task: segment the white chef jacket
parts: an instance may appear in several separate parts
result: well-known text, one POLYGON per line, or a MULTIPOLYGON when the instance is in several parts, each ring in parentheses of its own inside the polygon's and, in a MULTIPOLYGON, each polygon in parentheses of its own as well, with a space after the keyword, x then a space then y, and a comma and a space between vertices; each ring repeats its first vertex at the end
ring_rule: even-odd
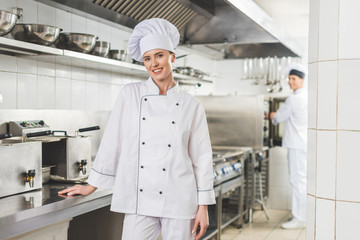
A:
POLYGON ((166 95, 159 95, 159 89, 150 77, 147 81, 134 83, 124 86, 119 95, 111 114, 92 169, 87 182, 96 187, 108 189, 114 188, 111 206, 111 211, 158 217, 162 217, 178 219, 189 219, 194 218, 197 211, 198 205, 208 205, 216 203, 213 187, 212 153, 205 113, 200 103, 190 95, 180 90, 178 84, 168 90, 166 95))
POLYGON ((276 125, 281 122, 285 121, 285 125, 284 130, 282 142, 283 147, 297 149, 306 149, 307 145, 307 91, 303 88, 299 88, 291 95, 286 99, 285 104, 280 107, 272 119, 272 124, 276 125))

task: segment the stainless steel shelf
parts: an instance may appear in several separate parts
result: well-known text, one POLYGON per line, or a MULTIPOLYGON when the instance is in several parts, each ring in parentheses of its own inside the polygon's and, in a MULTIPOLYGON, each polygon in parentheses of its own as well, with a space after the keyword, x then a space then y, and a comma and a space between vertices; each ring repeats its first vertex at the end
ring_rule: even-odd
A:
POLYGON ((0 51, 17 54, 18 55, 29 55, 33 56, 42 54, 55 55, 63 55, 63 50, 51 47, 39 45, 37 44, 29 43, 22 41, 15 40, 2 37, 0 37, 0 51))
MULTIPOLYGON (((61 64, 75 66, 85 68, 93 68, 101 70, 121 73, 136 76, 149 76, 144 66, 131 63, 88 54, 67 50, 58 49, 53 47, 44 46, 17 40, 0 37, 0 53, 6 53, 14 55, 18 55, 39 56, 40 61, 42 56, 48 56, 50 55, 57 56, 56 61, 61 64)), ((202 79, 193 77, 188 75, 184 75, 177 73, 173 73, 175 78, 179 80, 194 82, 214 82, 210 79, 202 79)))

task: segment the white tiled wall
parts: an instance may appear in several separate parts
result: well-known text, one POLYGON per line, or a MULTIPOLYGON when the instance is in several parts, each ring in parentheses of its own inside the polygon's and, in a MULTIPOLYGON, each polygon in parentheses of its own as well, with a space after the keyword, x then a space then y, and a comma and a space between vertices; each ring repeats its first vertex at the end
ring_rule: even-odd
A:
POLYGON ((335 233, 335 201, 333 201, 322 199, 317 199, 316 202, 316 239, 322 239, 327 240, 334 239, 335 233))
POLYGON ((356 0, 312 0, 310 4, 310 36, 309 55, 312 59, 309 68, 313 68, 312 78, 318 83, 317 87, 309 91, 309 104, 311 99, 317 100, 317 107, 314 112, 313 106, 309 105, 309 114, 313 115, 309 118, 308 159, 309 169, 308 174, 313 175, 312 167, 316 167, 315 176, 308 179, 307 239, 359 239, 360 233, 359 227, 360 217, 360 192, 357 186, 358 181, 358 171, 360 164, 357 154, 360 147, 360 111, 357 105, 360 100, 358 92, 360 85, 358 79, 358 70, 360 66, 360 51, 358 45, 360 35, 354 28, 360 18, 356 13, 360 6, 360 2, 356 0), (316 116, 317 123, 314 125, 314 116, 316 116), (315 65, 319 67, 315 75, 315 65), (316 138, 315 145, 313 140, 315 132, 316 138))

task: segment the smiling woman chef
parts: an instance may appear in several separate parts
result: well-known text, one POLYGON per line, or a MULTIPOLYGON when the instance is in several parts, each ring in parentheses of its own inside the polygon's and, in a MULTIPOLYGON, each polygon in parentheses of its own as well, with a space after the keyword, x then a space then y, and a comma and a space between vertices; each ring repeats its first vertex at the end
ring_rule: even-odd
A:
POLYGON ((207 206, 216 202, 213 188, 212 153, 205 113, 201 104, 190 95, 180 90, 178 85, 174 80, 171 63, 176 59, 174 49, 179 42, 179 33, 175 26, 164 19, 155 18, 140 22, 134 29, 129 41, 129 51, 133 59, 143 62, 150 76, 147 81, 129 84, 122 89, 116 102, 105 131, 90 175, 86 186, 78 185, 62 190, 59 194, 72 195, 76 194, 87 195, 99 188, 114 189, 111 207, 112 211, 125 213, 123 232, 123 240, 156 240, 161 232, 162 240, 177 240, 199 239, 205 232, 209 224, 207 206), (200 224, 200 232, 195 235, 195 231, 200 224))

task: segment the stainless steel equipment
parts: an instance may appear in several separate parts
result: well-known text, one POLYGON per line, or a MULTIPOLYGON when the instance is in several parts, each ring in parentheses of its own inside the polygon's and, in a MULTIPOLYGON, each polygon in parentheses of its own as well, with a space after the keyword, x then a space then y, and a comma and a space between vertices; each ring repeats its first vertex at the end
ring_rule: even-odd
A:
POLYGON ((59 38, 55 42, 55 46, 58 48, 70 50, 84 53, 88 53, 92 51, 94 48, 98 37, 94 35, 81 33, 60 33, 59 38))
MULTIPOLYGON (((282 122, 277 125, 269 124, 269 132, 270 146, 282 146, 282 139, 284 128, 284 122, 282 122)), ((284 104, 285 100, 285 98, 271 98, 269 101, 269 112, 275 112, 284 104)))
POLYGON ((40 142, 33 142, 29 143, 16 143, 10 144, 0 143, 0 165, 1 163, 0 172, 0 198, 6 196, 42 188, 42 171, 41 167, 42 161, 42 156, 41 151, 42 147, 40 142))
POLYGON ((56 41, 59 36, 59 35, 62 30, 61 28, 47 25, 39 24, 16 24, 14 28, 11 32, 11 34, 14 39, 43 45, 48 46, 52 44, 56 41))
POLYGON ((119 50, 113 49, 109 51, 109 58, 117 60, 124 61, 126 58, 127 54, 125 50, 119 50))
POLYGON ((214 189, 217 197, 216 206, 209 206, 209 226, 206 234, 203 239, 208 239, 215 236, 217 240, 221 238, 221 230, 231 223, 235 224, 240 227, 243 222, 243 218, 244 206, 243 202, 244 186, 244 167, 245 163, 251 156, 251 148, 241 147, 213 146, 213 159, 214 189))
POLYGON ((79 129, 75 136, 68 136, 66 131, 50 131, 48 126, 41 120, 34 120, 30 121, 19 121, 9 122, 9 132, 15 136, 25 136, 26 141, 38 141, 42 142, 42 165, 49 166, 55 165, 50 174, 55 176, 51 179, 63 181, 85 181, 89 174, 91 167, 91 140, 89 136, 84 136, 78 135, 78 132, 92 131, 100 129, 99 126, 79 129), (64 134, 60 136, 55 136, 54 134, 60 132, 64 134))
POLYGON ((91 53, 91 54, 103 57, 107 57, 109 53, 110 47, 110 42, 104 41, 96 41, 95 47, 94 48, 91 53))
POLYGON ((201 102, 205 109, 209 130, 211 142, 213 146, 241 146, 257 148, 261 148, 263 145, 263 119, 264 117, 263 108, 264 96, 200 96, 197 99, 201 102))
POLYGON ((275 56, 300 56, 303 51, 302 47, 295 41, 287 36, 266 13, 254 3, 250 1, 224 0, 169 0, 165 1, 161 0, 102 0, 36 0, 40 2, 68 10, 72 8, 89 14, 89 16, 96 16, 108 20, 114 24, 119 24, 132 29, 136 24, 145 19, 157 17, 163 18, 171 22, 180 30, 181 40, 181 44, 189 46, 192 49, 202 51, 210 57, 215 57, 219 59, 228 58, 249 58, 275 56))
POLYGON ((244 171, 245 169, 245 187, 244 202, 245 206, 244 217, 246 221, 252 222, 252 213, 253 209, 260 206, 262 210, 264 210, 266 217, 269 218, 266 208, 265 203, 269 193, 269 147, 264 147, 260 149, 254 149, 252 152, 251 157, 245 161, 244 171))
POLYGON ((0 10, 0 36, 3 36, 9 33, 14 27, 19 16, 13 13, 2 10, 0 10))

